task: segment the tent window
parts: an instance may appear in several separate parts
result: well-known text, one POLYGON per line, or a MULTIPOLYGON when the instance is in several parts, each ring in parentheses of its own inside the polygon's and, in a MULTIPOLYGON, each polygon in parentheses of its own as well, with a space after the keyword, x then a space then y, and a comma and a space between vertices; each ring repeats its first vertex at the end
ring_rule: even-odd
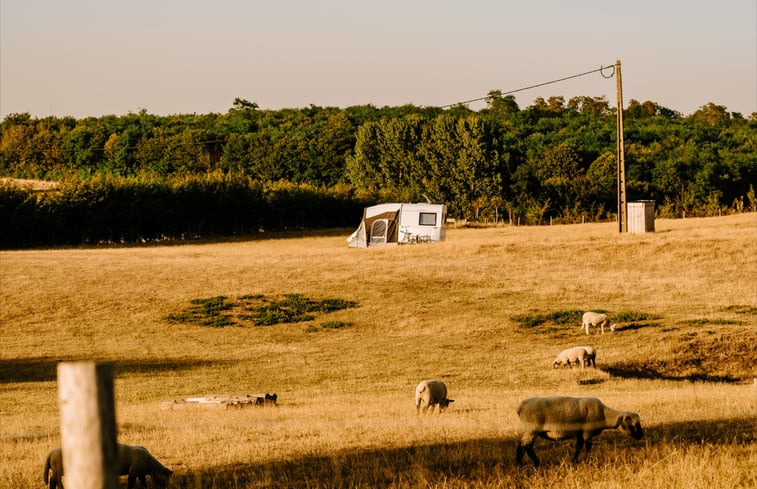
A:
POLYGON ((371 229, 371 235, 370 239, 371 243, 387 243, 387 235, 386 237, 388 227, 387 220, 377 220, 372 224, 371 229))
POLYGON ((437 214, 435 213, 421 212, 419 215, 419 225, 426 226, 436 226, 436 222, 437 214))

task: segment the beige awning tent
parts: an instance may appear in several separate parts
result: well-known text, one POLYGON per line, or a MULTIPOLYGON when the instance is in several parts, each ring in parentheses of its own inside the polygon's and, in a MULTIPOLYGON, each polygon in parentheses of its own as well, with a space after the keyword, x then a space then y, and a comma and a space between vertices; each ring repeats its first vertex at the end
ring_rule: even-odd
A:
POLYGON ((444 241, 445 237, 446 206, 442 204, 414 203, 386 203, 365 208, 362 220, 358 228, 347 240, 350 247, 365 247, 386 246, 407 243, 434 242, 444 241))

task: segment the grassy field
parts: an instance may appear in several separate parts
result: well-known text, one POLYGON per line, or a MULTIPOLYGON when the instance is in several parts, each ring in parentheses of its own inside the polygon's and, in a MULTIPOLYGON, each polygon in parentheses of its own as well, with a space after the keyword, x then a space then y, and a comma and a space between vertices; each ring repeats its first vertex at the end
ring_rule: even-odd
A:
POLYGON ((14 251, 0 252, 0 488, 42 488, 42 465, 47 451, 60 444, 56 376, 57 362, 88 359, 114 363, 118 441, 143 445, 174 472, 171 488, 346 487, 508 488, 512 487, 675 488, 754 487, 757 483, 757 253, 757 213, 716 218, 656 221, 657 233, 620 236, 615 224, 449 229, 446 243, 360 250, 346 248, 348 230, 323 236, 279 235, 244 241, 137 247, 14 251), (646 432, 638 442, 610 430, 597 438, 588 459, 575 466, 569 462, 573 443, 536 441, 542 467, 516 467, 517 403, 528 396, 555 395, 595 395, 611 407, 639 412, 646 432), (232 410, 203 409, 161 410, 161 402, 197 395, 277 392, 279 407, 232 410), (312 320, 256 326, 250 301, 283 302, 293 294, 304 301, 355 306, 311 311, 312 320), (416 416, 413 400, 414 386, 424 378, 444 379, 455 402, 444 415, 416 416), (551 362, 563 348, 583 344, 597 347, 597 369, 551 369, 551 362), (576 315, 585 310, 603 310, 620 321, 615 333, 584 335, 576 315))

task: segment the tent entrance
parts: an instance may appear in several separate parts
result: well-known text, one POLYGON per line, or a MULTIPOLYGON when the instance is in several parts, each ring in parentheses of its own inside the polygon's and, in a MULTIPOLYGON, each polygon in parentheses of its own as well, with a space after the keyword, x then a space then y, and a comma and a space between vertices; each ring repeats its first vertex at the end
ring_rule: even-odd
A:
POLYGON ((380 219, 373 222, 371 227, 370 236, 370 241, 371 245, 378 244, 387 244, 387 235, 389 227, 389 219, 380 219))

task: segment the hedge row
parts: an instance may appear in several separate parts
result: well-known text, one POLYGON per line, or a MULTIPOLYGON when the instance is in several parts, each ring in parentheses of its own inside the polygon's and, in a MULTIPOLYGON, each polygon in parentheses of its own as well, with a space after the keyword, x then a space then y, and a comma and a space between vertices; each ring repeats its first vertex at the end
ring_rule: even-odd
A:
POLYGON ((266 184, 243 177, 211 174, 164 181, 105 176, 84 180, 75 179, 62 182, 58 189, 52 192, 38 193, 9 184, 0 185, 0 249, 106 243, 124 243, 244 234, 266 231, 352 227, 359 223, 363 207, 372 203, 370 199, 357 197, 349 188, 320 189, 309 185, 285 183, 266 184))

